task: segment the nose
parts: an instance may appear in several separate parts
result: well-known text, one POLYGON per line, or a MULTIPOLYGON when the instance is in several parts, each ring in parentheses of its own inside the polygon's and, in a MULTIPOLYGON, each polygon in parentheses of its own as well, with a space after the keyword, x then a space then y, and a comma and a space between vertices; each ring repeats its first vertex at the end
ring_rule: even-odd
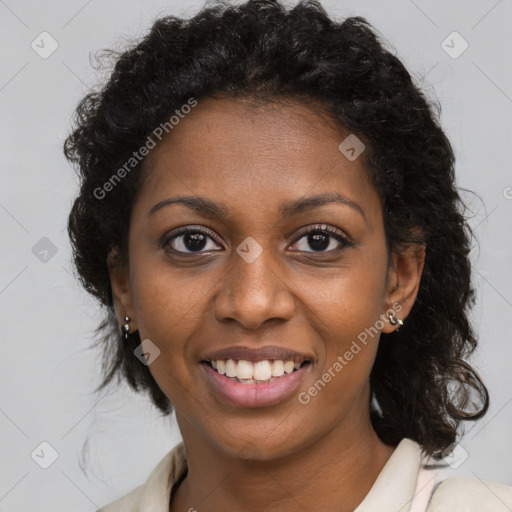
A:
POLYGON ((213 309, 215 318, 220 322, 235 321, 246 329, 258 329, 266 322, 270 324, 278 319, 282 321, 291 320, 296 305, 293 296, 285 280, 286 278, 276 258, 269 249, 265 249, 254 261, 248 262, 234 251, 222 280, 222 286, 219 292, 214 297, 213 309))

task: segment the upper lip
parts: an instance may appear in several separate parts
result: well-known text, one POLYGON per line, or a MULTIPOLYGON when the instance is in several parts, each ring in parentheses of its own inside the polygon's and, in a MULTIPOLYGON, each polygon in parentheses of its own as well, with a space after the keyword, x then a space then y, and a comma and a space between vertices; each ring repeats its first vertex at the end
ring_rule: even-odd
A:
POLYGON ((313 359, 310 355, 298 352, 284 347, 271 345, 255 348, 244 346, 233 346, 210 352, 203 357, 203 361, 228 360, 226 359, 241 360, 246 360, 252 362, 256 362, 264 360, 282 360, 286 361, 290 360, 301 363, 305 361, 310 361, 313 359))

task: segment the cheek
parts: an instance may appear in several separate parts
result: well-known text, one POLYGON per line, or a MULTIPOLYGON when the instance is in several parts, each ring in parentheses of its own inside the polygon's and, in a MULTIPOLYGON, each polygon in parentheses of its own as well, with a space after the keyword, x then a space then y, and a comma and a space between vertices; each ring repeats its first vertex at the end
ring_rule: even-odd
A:
POLYGON ((178 403, 188 390, 193 389, 194 381, 190 374, 190 365, 193 360, 191 340, 205 335, 202 331, 206 320, 211 313, 211 289, 219 279, 219 275, 210 270, 201 273, 193 269, 173 267, 162 254, 155 251, 133 247, 133 252, 131 273, 132 277, 132 297, 137 316, 138 329, 142 340, 149 339, 157 346, 160 352, 158 357, 148 367, 159 386, 170 399, 178 403))
POLYGON ((318 329, 326 333, 331 341, 338 340, 344 344, 349 338, 356 337, 361 332, 374 325, 384 311, 385 288, 386 282, 386 264, 373 261, 366 262, 364 256, 354 257, 354 261, 341 268, 337 269, 336 274, 332 274, 323 286, 317 286, 313 294, 310 287, 304 286, 303 295, 307 308, 312 314, 310 320, 318 329))
POLYGON ((329 285, 313 294, 309 292, 307 302, 308 320, 322 341, 324 351, 320 364, 322 371, 330 373, 325 378, 344 382, 343 386, 360 385, 369 375, 377 350, 379 334, 383 326, 383 306, 385 294, 385 284, 386 266, 383 261, 365 261, 363 256, 338 272, 337 276, 329 281, 329 285))
POLYGON ((133 296, 134 306, 137 312, 137 320, 141 336, 153 338, 170 349, 177 349, 180 342, 193 330, 204 314, 204 302, 211 285, 207 275, 200 279, 190 270, 173 268, 161 258, 148 258, 143 254, 134 256, 135 265, 133 269, 133 296))

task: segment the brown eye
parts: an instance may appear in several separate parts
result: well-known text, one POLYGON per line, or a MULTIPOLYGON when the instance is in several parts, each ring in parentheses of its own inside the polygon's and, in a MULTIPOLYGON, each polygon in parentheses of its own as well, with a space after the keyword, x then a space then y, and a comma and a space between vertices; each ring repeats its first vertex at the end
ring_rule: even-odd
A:
POLYGON ((207 231, 197 228, 187 227, 168 237, 164 243, 164 247, 170 247, 170 252, 184 253, 185 254, 199 253, 205 250, 217 250, 218 245, 216 242, 212 243, 216 238, 213 232, 207 231))
POLYGON ((315 226, 303 232, 300 238, 293 244, 299 251, 310 252, 328 252, 340 250, 353 244, 337 230, 329 226, 315 226))

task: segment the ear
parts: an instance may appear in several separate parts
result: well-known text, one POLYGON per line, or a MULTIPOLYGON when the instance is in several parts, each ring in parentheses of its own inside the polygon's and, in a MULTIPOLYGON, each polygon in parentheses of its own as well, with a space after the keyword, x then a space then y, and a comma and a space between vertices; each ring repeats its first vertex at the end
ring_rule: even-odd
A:
POLYGON ((125 325, 125 316, 129 316, 130 333, 137 330, 137 325, 135 311, 133 305, 128 268, 120 256, 118 247, 116 245, 109 253, 107 257, 107 262, 114 305, 116 316, 121 325, 125 325))
POLYGON ((388 312, 394 311, 396 318, 404 321, 409 314, 414 304, 418 292, 425 259, 425 245, 417 244, 411 244, 401 248, 398 252, 392 253, 388 277, 388 283, 385 303, 388 308, 385 313, 386 321, 382 332, 387 333, 393 332, 401 326, 399 324, 393 325, 389 320, 388 312))

